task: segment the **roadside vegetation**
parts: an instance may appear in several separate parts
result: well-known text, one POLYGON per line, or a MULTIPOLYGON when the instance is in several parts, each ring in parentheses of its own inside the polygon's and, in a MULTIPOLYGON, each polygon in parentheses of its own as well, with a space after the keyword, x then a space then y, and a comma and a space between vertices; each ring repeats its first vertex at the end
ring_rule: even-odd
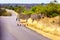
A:
POLYGON ((5 9, 0 8, 0 16, 12 16, 12 14, 7 12, 5 9))
MULTIPOLYGON (((26 20, 30 18, 33 20, 38 20, 36 21, 40 20, 45 20, 46 22, 48 18, 50 21, 50 18, 52 22, 50 23, 56 23, 60 25, 60 20, 59 22, 60 18, 60 5, 59 3, 58 5, 56 0, 53 2, 52 2, 45 4, 44 3, 36 5, 37 6, 31 6, 28 10, 26 7, 22 6, 7 6, 4 8, 11 9, 17 12, 19 20, 20 19, 26 19, 26 20), (54 19, 56 20, 53 20, 54 19)), ((45 21, 43 21, 43 22, 44 22, 45 21)))
MULTIPOLYGON (((57 4, 57 1, 55 0, 54 1, 46 4, 42 3, 34 6, 31 6, 28 10, 25 6, 6 6, 3 8, 10 9, 16 11, 18 15, 18 17, 19 19, 26 19, 26 20, 28 19, 31 18, 32 20, 37 20, 37 21, 42 19, 42 20, 46 20, 47 21, 46 19, 50 18, 49 19, 51 18, 54 19, 55 17, 58 17, 56 18, 57 21, 56 22, 57 23, 60 24, 60 21, 59 20, 60 20, 60 4, 57 4), (57 19, 58 18, 58 20, 57 19), (58 22, 57 22, 58 21, 58 22)), ((0 8, 0 16, 11 16, 11 14, 6 12, 6 10, 5 9, 4 10, 0 8)), ((55 22, 55 20, 52 21, 53 24, 55 22)))
POLYGON ((35 15, 37 15, 41 17, 43 16, 44 17, 48 17, 52 18, 50 17, 60 16, 60 4, 56 4, 52 2, 51 2, 47 4, 39 4, 35 6, 30 7, 32 8, 27 9, 26 7, 22 6, 8 6, 4 8, 15 10, 13 11, 16 11, 18 14, 27 15, 29 16, 30 14, 30 16, 34 14, 35 15))
MULTIPOLYGON (((39 5, 33 6, 31 8, 28 9, 26 7, 23 6, 7 6, 3 8, 7 8, 7 9, 10 9, 16 11, 18 15, 18 17, 20 19, 20 22, 21 22, 27 26, 29 27, 34 27, 35 29, 42 30, 45 32, 60 36, 60 4, 58 4, 56 3, 57 1, 55 0, 54 2, 50 2, 50 3, 45 4, 43 3, 43 4, 38 4, 39 5), (25 23, 23 23, 24 21, 25 23), (26 24, 25 24, 26 23, 26 24)), ((8 15, 10 16, 12 15, 6 12, 5 10, 0 9, 0 16, 7 16, 8 15)))

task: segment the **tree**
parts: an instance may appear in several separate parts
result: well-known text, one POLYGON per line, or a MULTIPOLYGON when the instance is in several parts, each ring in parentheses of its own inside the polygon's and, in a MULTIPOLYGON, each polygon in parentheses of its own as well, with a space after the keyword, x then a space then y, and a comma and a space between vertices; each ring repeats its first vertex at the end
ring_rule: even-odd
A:
POLYGON ((6 6, 5 8, 9 9, 14 10, 14 7, 12 6, 6 6))
POLYGON ((14 8, 15 11, 20 14, 20 13, 24 12, 25 8, 22 6, 18 6, 14 8))
POLYGON ((54 0, 54 3, 57 3, 57 0, 54 0))
POLYGON ((45 8, 47 8, 46 12, 47 10, 47 14, 45 14, 49 17, 53 17, 58 15, 57 10, 57 5, 54 3, 50 3, 46 5, 48 6, 45 8))

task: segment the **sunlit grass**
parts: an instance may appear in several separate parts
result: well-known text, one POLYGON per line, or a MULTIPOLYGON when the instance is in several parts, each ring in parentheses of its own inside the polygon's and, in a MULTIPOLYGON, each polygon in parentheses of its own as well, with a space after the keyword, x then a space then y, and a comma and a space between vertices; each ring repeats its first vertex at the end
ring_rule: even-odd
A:
MULTIPOLYGON (((54 25, 50 26, 46 26, 49 24, 45 25, 44 23, 36 21, 35 19, 34 21, 30 18, 26 21, 28 22, 24 22, 27 23, 25 25, 32 28, 34 28, 38 30, 40 30, 44 32, 52 34, 58 36, 60 36, 60 27, 56 27, 56 25, 54 28, 54 25), (27 24, 28 24, 29 25, 27 25, 27 24)), ((35 29, 34 31, 36 31, 35 29)))

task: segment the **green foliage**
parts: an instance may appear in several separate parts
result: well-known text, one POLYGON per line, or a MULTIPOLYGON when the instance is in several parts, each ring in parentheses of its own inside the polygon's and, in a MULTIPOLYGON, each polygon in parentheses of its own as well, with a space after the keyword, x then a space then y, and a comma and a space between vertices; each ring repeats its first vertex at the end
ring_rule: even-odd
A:
POLYGON ((50 4, 42 5, 38 5, 31 8, 31 11, 37 14, 43 14, 47 16, 48 17, 53 17, 59 15, 60 15, 60 5, 53 3, 48 3, 50 4))
POLYGON ((21 6, 18 6, 13 9, 18 13, 20 13, 24 11, 25 9, 25 8, 21 6))
POLYGON ((14 6, 6 7, 15 11, 19 14, 25 14, 23 15, 27 14, 25 15, 29 14, 27 15, 35 14, 39 14, 43 15, 43 14, 48 17, 54 17, 60 15, 60 4, 56 4, 57 1, 55 0, 54 1, 44 5, 45 4, 41 4, 34 6, 32 6, 29 10, 26 8, 22 6, 20 6, 12 7, 14 6))
POLYGON ((12 6, 6 6, 8 7, 4 7, 8 9, 14 10, 14 7, 12 6))
POLYGON ((10 9, 15 11, 19 14, 23 12, 24 12, 25 8, 22 6, 8 6, 4 8, 10 9))
POLYGON ((25 14, 30 15, 33 13, 31 11, 27 10, 26 10, 21 14, 25 14))

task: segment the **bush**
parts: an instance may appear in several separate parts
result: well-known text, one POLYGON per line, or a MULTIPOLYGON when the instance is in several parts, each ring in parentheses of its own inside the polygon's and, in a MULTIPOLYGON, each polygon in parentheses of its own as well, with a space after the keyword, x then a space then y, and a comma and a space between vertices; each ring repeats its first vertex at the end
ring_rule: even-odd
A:
POLYGON ((12 16, 12 14, 11 13, 7 13, 5 9, 0 9, 0 16, 12 16))

